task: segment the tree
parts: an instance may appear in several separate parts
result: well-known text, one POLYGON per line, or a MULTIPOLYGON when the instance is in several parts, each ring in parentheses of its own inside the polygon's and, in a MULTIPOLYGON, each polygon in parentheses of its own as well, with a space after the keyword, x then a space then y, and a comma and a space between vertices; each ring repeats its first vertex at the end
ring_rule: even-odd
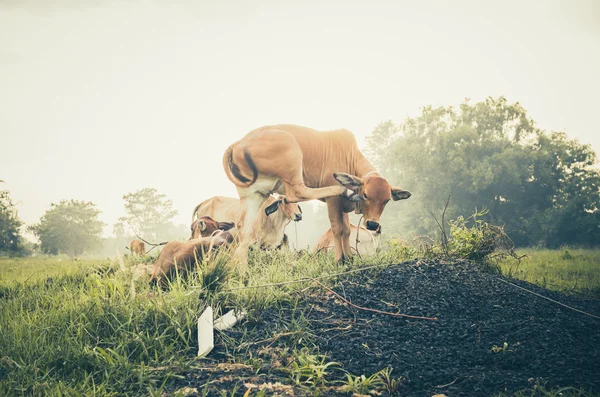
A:
POLYGON ((589 244, 600 239, 599 216, 599 172, 593 167, 597 159, 590 147, 568 139, 564 133, 546 133, 538 129, 519 103, 510 104, 502 97, 497 99, 491 98, 475 104, 466 101, 458 107, 425 107, 420 116, 408 119, 397 127, 390 122, 379 124, 368 141, 368 153, 378 153, 372 160, 392 183, 410 191, 414 194, 398 212, 386 211, 381 219, 401 233, 433 234, 439 229, 431 213, 440 214, 448 195, 452 196, 445 219, 451 219, 461 215, 467 217, 477 209, 487 208, 490 222, 503 226, 517 244, 556 246, 562 243, 589 244))
POLYGON ((78 256, 87 251, 97 248, 101 241, 102 228, 104 223, 98 219, 100 212, 93 203, 74 200, 64 200, 57 204, 52 203, 50 208, 42 217, 39 223, 31 226, 30 230, 40 239, 42 252, 52 254, 65 253, 71 257, 78 256))
POLYGON ((12 202, 9 192, 6 190, 0 190, 0 252, 5 251, 9 252, 11 255, 17 253, 21 248, 21 237, 19 233, 19 230, 22 225, 22 223, 18 217, 18 214, 14 204, 12 202))
POLYGON ((138 191, 124 195, 126 216, 119 218, 119 222, 114 227, 114 231, 116 235, 125 235, 125 227, 129 227, 133 232, 138 234, 143 238, 151 240, 167 239, 174 236, 172 234, 181 234, 181 229, 173 224, 172 219, 178 212, 172 208, 173 202, 153 188, 145 188, 138 191))

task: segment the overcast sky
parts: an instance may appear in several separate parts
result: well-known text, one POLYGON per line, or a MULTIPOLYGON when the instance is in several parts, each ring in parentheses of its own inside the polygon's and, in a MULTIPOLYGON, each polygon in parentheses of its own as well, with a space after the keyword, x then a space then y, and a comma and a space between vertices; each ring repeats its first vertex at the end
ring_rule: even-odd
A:
POLYGON ((266 124, 295 123, 318 129, 349 128, 361 142, 380 121, 391 119, 397 122, 418 114, 422 105, 455 105, 468 98, 478 102, 486 97, 505 95, 510 102, 520 102, 542 129, 561 130, 600 151, 600 133, 597 122, 600 105, 600 1, 345 1, 106 1, 0 0, 0 177, 18 205, 19 215, 27 224, 35 223, 51 203, 65 198, 96 202, 109 232, 117 218, 123 215, 123 194, 152 186, 172 199, 179 214, 176 221, 187 224, 195 204, 214 195, 237 196, 234 188, 222 171, 221 156, 226 147, 252 129, 266 124))

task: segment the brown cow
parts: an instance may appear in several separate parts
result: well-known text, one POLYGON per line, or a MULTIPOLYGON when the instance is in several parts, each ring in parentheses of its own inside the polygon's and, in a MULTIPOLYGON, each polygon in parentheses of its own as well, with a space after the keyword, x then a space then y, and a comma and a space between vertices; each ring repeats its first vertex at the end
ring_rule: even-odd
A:
POLYGON ((135 255, 144 256, 146 252, 145 249, 145 243, 139 240, 135 239, 130 242, 130 246, 129 248, 132 255, 135 255))
POLYGON ((163 288, 167 286, 167 280, 172 278, 176 272, 184 277, 195 268, 196 260, 201 261, 204 257, 224 246, 226 246, 233 242, 233 236, 227 231, 219 231, 208 237, 203 237, 189 240, 184 242, 178 241, 171 241, 167 243, 159 255, 153 269, 150 279, 150 283, 156 283, 163 288))
POLYGON ((235 227, 235 222, 225 222, 217 221, 212 217, 208 215, 198 217, 198 218, 193 221, 190 227, 191 231, 191 235, 190 240, 195 239, 201 237, 207 237, 212 235, 215 231, 219 230, 226 231, 231 229, 235 227))
MULTIPOLYGON (((348 130, 318 131, 309 128, 291 125, 278 125, 259 128, 250 132, 240 140, 228 147, 223 156, 223 165, 227 176, 236 186, 244 212, 238 223, 240 230, 240 243, 235 256, 242 272, 247 273, 247 253, 251 240, 251 228, 261 206, 269 195, 274 192, 286 195, 280 199, 287 204, 315 199, 326 201, 334 240, 336 258, 339 262, 352 255, 350 241, 350 223, 347 213, 354 210, 364 215, 367 229, 374 231, 380 230, 379 219, 390 198, 395 201, 409 198, 411 194, 407 191, 391 186, 387 181, 371 164, 360 151, 354 135, 348 130)), ((267 214, 277 209, 277 204, 266 208, 267 214)))
MULTIPOLYGON (((357 225, 350 223, 351 231, 349 239, 351 247, 356 250, 362 255, 371 255, 375 253, 379 245, 379 241, 382 233, 378 231, 370 231, 361 226, 360 229, 357 225), (358 234, 358 244, 357 241, 357 232, 358 234)), ((335 247, 334 246, 334 237, 332 229, 330 227, 319 239, 313 250, 318 251, 335 247)))
MULTIPOLYGON (((285 204, 272 195, 270 195, 260 209, 252 230, 252 234, 253 238, 252 243, 263 249, 270 249, 287 247, 287 241, 284 237, 284 231, 286 226, 292 221, 300 221, 302 218, 302 211, 299 205, 295 203, 285 204), (265 212, 266 207, 274 203, 278 203, 280 210, 269 216, 265 212)), ((242 206, 239 199, 220 196, 216 196, 202 202, 195 207, 193 214, 193 218, 207 215, 216 219, 228 219, 239 221, 242 214, 242 206)), ((238 233, 238 228, 233 228, 231 232, 236 238, 238 233)))

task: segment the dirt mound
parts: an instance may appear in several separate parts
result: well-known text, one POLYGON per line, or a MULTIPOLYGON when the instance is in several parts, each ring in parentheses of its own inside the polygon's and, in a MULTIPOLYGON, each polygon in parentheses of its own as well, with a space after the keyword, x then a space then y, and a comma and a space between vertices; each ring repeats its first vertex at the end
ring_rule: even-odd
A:
MULTIPOLYGON (((486 396, 506 390, 513 391, 530 386, 532 379, 547 381, 549 386, 582 386, 596 391, 600 390, 600 320, 586 316, 520 290, 499 280, 499 276, 481 271, 476 265, 467 262, 413 261, 389 268, 379 273, 364 274, 339 283, 335 291, 356 305, 387 311, 423 316, 438 316, 438 321, 409 320, 347 308, 331 293, 312 298, 313 309, 308 316, 317 335, 321 335, 317 342, 322 352, 326 352, 333 361, 341 362, 346 370, 355 374, 370 374, 389 366, 393 367, 395 376, 401 375, 408 379, 401 395, 428 396, 442 392, 455 396, 486 396)), ((511 281, 546 296, 594 314, 600 313, 600 300, 586 300, 547 291, 527 283, 511 281)))
MULTIPOLYGON (((355 274, 339 280, 333 290, 356 305, 388 312, 398 312, 418 316, 438 317, 437 321, 405 319, 351 308, 330 291, 316 288, 310 296, 303 296, 291 307, 272 307, 260 313, 260 317, 217 336, 216 346, 202 371, 191 371, 177 387, 197 387, 208 382, 209 391, 230 390, 237 386, 240 396, 252 384, 271 387, 266 395, 311 395, 306 389, 297 387, 273 389, 273 384, 292 384, 284 359, 278 360, 278 353, 287 351, 299 341, 290 339, 289 326, 300 313, 318 350, 351 374, 368 376, 387 367, 393 367, 392 377, 405 377, 398 394, 404 396, 431 396, 437 394, 452 396, 487 396, 531 387, 538 381, 549 387, 575 386, 598 392, 600 388, 600 321, 530 294, 501 281, 508 279, 481 270, 477 265, 464 261, 432 261, 409 261, 383 270, 355 274), (261 363, 253 368, 243 365, 239 368, 220 371, 217 364, 233 361, 261 363), (225 339, 244 341, 245 347, 226 348, 225 339)), ((600 314, 600 300, 591 300, 554 293, 524 282, 510 281, 553 299, 594 314, 600 314)), ((340 391, 339 387, 346 378, 345 373, 339 370, 332 372, 327 384, 332 386, 325 395, 351 395, 340 391)))

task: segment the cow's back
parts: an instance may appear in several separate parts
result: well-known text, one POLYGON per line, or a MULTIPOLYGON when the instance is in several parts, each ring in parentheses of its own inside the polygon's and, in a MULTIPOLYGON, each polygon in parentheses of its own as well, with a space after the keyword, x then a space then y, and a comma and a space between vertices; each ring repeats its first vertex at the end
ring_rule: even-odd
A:
POLYGON ((209 216, 214 219, 223 222, 233 222, 237 224, 242 213, 241 203, 239 199, 220 196, 215 196, 201 203, 196 212, 196 217, 209 216))
POLYGON ((301 148, 303 155, 303 176, 306 186, 315 188, 339 184, 333 177, 333 172, 346 172, 355 175, 354 162, 358 156, 362 156, 359 150, 355 136, 349 131, 344 129, 324 131, 320 131, 306 127, 291 125, 276 125, 272 128, 290 133, 301 148))
POLYGON ((252 130, 241 139, 233 144, 230 159, 242 172, 245 177, 250 177, 253 173, 244 156, 256 159, 262 159, 262 164, 258 165, 258 178, 267 178, 280 175, 281 163, 286 161, 288 155, 295 157, 294 150, 288 151, 290 145, 297 144, 302 153, 302 176, 304 184, 310 188, 319 188, 339 185, 332 175, 336 172, 343 172, 353 175, 360 175, 372 171, 373 167, 360 151, 355 137, 353 133, 345 129, 321 131, 306 127, 287 124, 265 126, 252 130))

